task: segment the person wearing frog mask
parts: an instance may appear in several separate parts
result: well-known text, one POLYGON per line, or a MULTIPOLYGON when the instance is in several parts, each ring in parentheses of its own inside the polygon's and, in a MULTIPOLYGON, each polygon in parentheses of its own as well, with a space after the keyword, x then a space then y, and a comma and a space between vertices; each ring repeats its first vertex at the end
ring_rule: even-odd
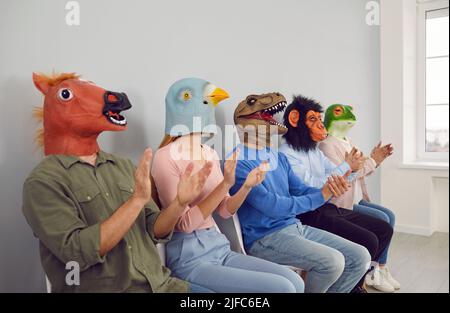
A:
MULTIPOLYGON (((280 151, 285 154, 295 174, 311 187, 320 188, 332 177, 349 173, 347 180, 350 186, 357 176, 365 161, 364 157, 355 147, 344 153, 345 158, 339 164, 335 164, 328 159, 318 147, 319 143, 327 138, 327 132, 322 122, 322 114, 323 110, 320 104, 313 99, 302 96, 296 96, 284 113, 284 123, 288 130, 284 137, 286 142, 280 147, 280 151)), ((342 195, 335 194, 331 201, 314 211, 299 215, 298 218, 307 225, 320 228, 362 245, 368 249, 373 261, 377 261, 381 253, 391 240, 393 230, 388 223, 362 213, 339 207, 332 203, 342 195)), ((363 287, 364 277, 359 283, 355 290, 365 291, 363 287)), ((394 288, 386 285, 385 292, 393 292, 394 288)))
MULTIPOLYGON (((365 159, 362 168, 357 172, 356 179, 352 181, 350 190, 340 197, 331 201, 339 207, 352 209, 356 212, 362 213, 384 221, 390 224, 393 229, 395 225, 395 214, 389 209, 377 204, 371 202, 365 182, 365 177, 373 174, 376 169, 380 167, 385 160, 393 154, 394 149, 391 144, 383 145, 380 141, 372 150, 370 156, 365 159)), ((342 163, 345 159, 346 153, 356 148, 348 136, 348 132, 356 125, 356 117, 353 112, 353 107, 348 105, 334 104, 327 108, 324 121, 324 125, 328 131, 329 136, 318 145, 320 149, 330 161, 337 165, 342 163)), ((386 266, 388 257, 389 244, 378 258, 379 266, 366 276, 366 284, 373 287, 378 290, 383 291, 392 290, 391 286, 396 290, 401 288, 400 283, 393 278, 388 267, 386 266)))

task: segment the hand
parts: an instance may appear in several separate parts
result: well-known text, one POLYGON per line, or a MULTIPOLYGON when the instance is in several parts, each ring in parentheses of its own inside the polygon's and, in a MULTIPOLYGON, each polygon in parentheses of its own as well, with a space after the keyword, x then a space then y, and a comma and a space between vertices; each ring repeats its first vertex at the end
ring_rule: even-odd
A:
POLYGON ((357 150, 354 146, 350 152, 351 153, 346 152, 345 155, 345 160, 349 165, 352 170, 352 172, 356 172, 360 170, 363 166, 366 159, 362 153, 357 150))
POLYGON ((381 148, 384 150, 386 157, 386 158, 392 155, 394 151, 394 149, 392 145, 393 144, 388 144, 381 148))
POLYGON ((373 149, 371 153, 371 158, 375 160, 377 166, 380 166, 381 164, 385 159, 393 154, 393 148, 391 144, 386 145, 382 147, 382 142, 379 142, 373 149))
POLYGON ((363 194, 363 200, 364 200, 370 203, 371 201, 369 195, 365 194, 363 194))
POLYGON ((147 148, 144 152, 140 160, 134 175, 135 179, 135 190, 133 194, 133 198, 136 199, 144 205, 150 201, 151 197, 151 188, 150 173, 151 161, 153 156, 151 148, 147 148))
POLYGON ((235 183, 235 172, 237 164, 237 160, 240 153, 240 149, 236 149, 233 153, 226 161, 224 165, 224 182, 230 189, 235 183))
POLYGON ((349 190, 351 186, 348 182, 347 179, 349 176, 351 172, 349 171, 343 176, 339 176, 333 175, 329 177, 325 185, 322 189, 322 193, 325 199, 329 199, 333 196, 338 198, 344 194, 349 190))
POLYGON ((244 184, 244 187, 250 189, 260 184, 264 180, 266 173, 268 169, 268 162, 264 161, 261 165, 251 171, 248 175, 244 184))
POLYGON ((191 175, 194 168, 194 164, 190 163, 187 167, 185 171, 182 175, 178 184, 176 200, 181 207, 185 207, 199 196, 203 190, 205 184, 211 172, 213 166, 213 162, 207 162, 195 175, 191 175))

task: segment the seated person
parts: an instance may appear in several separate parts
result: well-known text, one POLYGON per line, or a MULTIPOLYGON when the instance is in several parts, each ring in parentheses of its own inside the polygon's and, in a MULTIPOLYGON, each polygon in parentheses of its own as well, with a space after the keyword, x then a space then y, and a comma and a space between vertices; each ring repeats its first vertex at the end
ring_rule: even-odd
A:
POLYGON ((193 170, 197 171, 208 162, 212 163, 211 174, 202 189, 200 195, 187 204, 177 221, 172 239, 166 246, 167 264, 174 276, 216 292, 275 293, 300 293, 304 291, 304 285, 300 276, 288 268, 271 262, 231 251, 229 242, 225 236, 218 231, 212 215, 215 211, 225 218, 229 218, 234 215, 250 191, 264 180, 264 170, 258 167, 248 173, 242 186, 231 198, 228 193, 230 187, 234 185, 237 152, 225 162, 223 175, 220 167, 218 155, 215 150, 202 143, 202 138, 215 133, 214 106, 228 97, 226 92, 201 79, 190 78, 178 81, 171 86, 166 97, 166 135, 155 157, 152 174, 160 201, 164 212, 176 196, 179 183, 184 179, 183 173, 190 163, 194 166, 193 170))
POLYGON ((162 213, 151 199, 150 166, 152 155, 150 148, 145 151, 137 168, 129 160, 101 151, 96 139, 102 131, 121 131, 126 129, 126 118, 120 113, 132 107, 125 94, 108 91, 90 82, 80 80, 76 74, 65 74, 50 76, 33 74, 35 86, 45 95, 44 106, 37 114, 43 121, 44 127, 39 140, 43 145, 46 158, 40 162, 25 181, 23 191, 23 212, 35 235, 39 239, 42 264, 54 292, 206 292, 203 288, 170 276, 170 271, 161 263, 156 244, 170 240, 173 228, 187 204, 197 197, 210 172, 210 166, 204 166, 195 176, 186 171, 186 179, 179 183, 177 196, 162 213), (66 284, 67 262, 76 262, 80 271, 78 279, 74 279, 74 284, 66 284))
POLYGON ((346 190, 348 185, 343 176, 329 182, 321 189, 306 186, 293 172, 285 156, 277 152, 272 146, 271 136, 285 133, 287 129, 274 119, 273 115, 284 110, 286 106, 285 97, 278 93, 260 95, 251 95, 239 104, 234 113, 234 119, 242 143, 237 147, 241 151, 236 170, 236 184, 229 190, 233 196, 244 186, 248 174, 267 160, 270 168, 261 184, 252 189, 238 212, 243 234, 245 249, 251 255, 270 261, 303 269, 308 272, 305 287, 305 292, 316 293, 330 292, 337 293, 350 293, 357 283, 365 274, 370 263, 370 256, 366 248, 341 237, 316 228, 304 225, 295 217, 299 214, 314 210, 324 204, 332 195, 331 189, 346 190))
MULTIPOLYGON (((327 137, 327 132, 322 122, 322 108, 319 103, 314 100, 301 96, 297 96, 285 111, 284 123, 289 130, 284 136, 286 142, 280 147, 280 151, 286 155, 293 170, 307 185, 318 188, 324 185, 332 175, 342 175, 348 171, 352 171, 348 181, 353 185, 357 179, 366 172, 372 161, 367 159, 355 148, 350 148, 342 153, 343 159, 337 164, 330 161, 317 146, 327 137)), ((329 231, 366 247, 371 254, 372 260, 380 263, 383 275, 378 274, 378 264, 374 270, 367 275, 366 282, 380 291, 387 292, 393 292, 397 287, 398 282, 390 283, 392 278, 387 270, 385 257, 392 235, 392 227, 383 219, 378 219, 374 216, 357 210, 352 211, 346 208, 339 208, 331 203, 340 203, 341 199, 349 195, 349 191, 340 197, 331 199, 331 201, 315 211, 303 214, 299 217, 303 223, 329 231)))

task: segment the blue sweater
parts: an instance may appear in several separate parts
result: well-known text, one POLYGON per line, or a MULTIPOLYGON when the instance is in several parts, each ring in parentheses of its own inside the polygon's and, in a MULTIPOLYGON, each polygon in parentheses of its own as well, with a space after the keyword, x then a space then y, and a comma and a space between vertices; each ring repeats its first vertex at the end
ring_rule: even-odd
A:
POLYGON ((292 170, 286 156, 269 148, 258 150, 239 145, 241 151, 236 170, 236 184, 231 188, 230 193, 233 195, 239 190, 244 183, 250 171, 259 166, 263 160, 269 161, 270 166, 270 170, 267 174, 263 183, 253 188, 238 212, 243 234, 245 247, 247 251, 255 241, 264 237, 276 231, 298 222, 297 215, 314 210, 325 203, 321 190, 316 188, 309 187, 302 182, 292 170))

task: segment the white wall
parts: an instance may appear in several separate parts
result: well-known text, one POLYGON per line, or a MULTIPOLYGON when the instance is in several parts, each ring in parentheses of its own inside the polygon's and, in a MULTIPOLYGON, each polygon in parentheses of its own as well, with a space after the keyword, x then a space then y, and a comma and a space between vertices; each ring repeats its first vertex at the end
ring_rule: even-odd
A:
MULTIPOLYGON (((281 91, 290 99, 293 93, 303 93, 321 100, 325 105, 340 102, 354 105, 360 122, 352 132, 353 140, 367 153, 379 138, 379 28, 366 26, 365 0, 188 0, 129 1, 121 0, 79 0, 81 7, 81 25, 69 27, 65 23, 65 0, 1 0, 0 5, 0 101, 1 112, 0 137, 0 243, 2 254, 0 261, 0 291, 42 291, 44 282, 38 259, 37 243, 21 215, 21 186, 26 176, 41 158, 32 141, 35 126, 31 118, 32 107, 42 103, 42 98, 31 82, 31 71, 76 71, 107 89, 127 92, 134 108, 129 112, 129 130, 124 133, 104 134, 101 139, 103 149, 136 159, 146 145, 155 148, 163 136, 165 92, 172 82, 185 76, 197 76, 205 78, 229 91, 231 99, 218 108, 218 123, 232 123, 232 113, 238 101, 250 93, 281 91)), ((369 179, 369 185, 374 201, 379 199, 379 177, 369 179)))
POLYGON ((381 0, 381 133, 382 138, 390 138, 396 148, 396 154, 383 165, 381 176, 381 202, 395 211, 397 218, 397 231, 401 231, 425 235, 430 235, 436 231, 448 231, 448 167, 437 167, 421 164, 414 164, 416 152, 415 142, 417 138, 416 122, 417 118, 416 41, 416 0, 381 0))

